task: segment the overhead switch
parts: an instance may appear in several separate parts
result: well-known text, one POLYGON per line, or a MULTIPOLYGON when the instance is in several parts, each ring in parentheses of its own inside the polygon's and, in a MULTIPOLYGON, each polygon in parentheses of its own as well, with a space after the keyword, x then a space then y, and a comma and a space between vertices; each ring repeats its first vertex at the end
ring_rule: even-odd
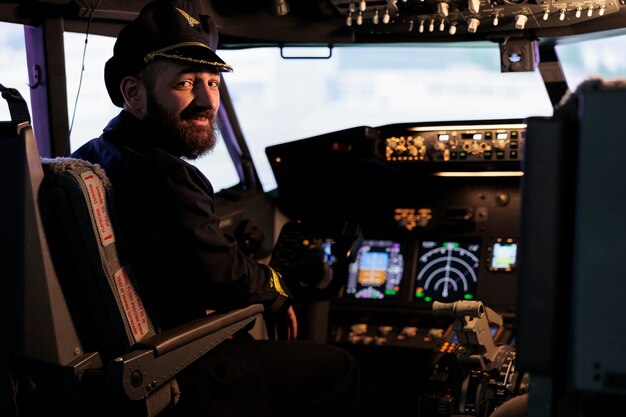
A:
POLYGON ((445 2, 439 2, 437 5, 437 7, 439 15, 444 16, 442 17, 447 17, 449 13, 449 4, 445 2))
POLYGON ((469 4, 468 4, 470 12, 473 14, 475 14, 479 13, 480 9, 480 0, 469 0, 469 4))
POLYGON ((480 23, 480 21, 479 20, 475 18, 470 18, 468 24, 468 32, 473 33, 475 33, 480 23))
POLYGON ((523 30, 528 20, 527 16, 522 14, 520 14, 515 17, 515 25, 516 29, 521 30, 523 30))

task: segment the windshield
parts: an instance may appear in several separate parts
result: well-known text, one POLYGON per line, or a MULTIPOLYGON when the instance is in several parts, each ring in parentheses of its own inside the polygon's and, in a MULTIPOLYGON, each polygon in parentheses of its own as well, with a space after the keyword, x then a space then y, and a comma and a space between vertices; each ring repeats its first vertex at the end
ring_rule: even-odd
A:
MULTIPOLYGON (((364 46, 334 47, 331 59, 282 59, 278 48, 219 50, 219 55, 234 68, 234 73, 223 74, 241 126, 265 191, 273 190, 276 184, 265 154, 266 146, 356 126, 379 126, 393 123, 504 119, 552 115, 552 107, 539 72, 500 73, 499 45, 485 42, 469 44, 430 44, 422 46, 364 46)), ((85 34, 66 33, 65 40, 68 113, 72 127, 71 150, 98 135, 111 117, 120 110, 111 104, 104 86, 103 75, 104 62, 111 56, 114 39, 91 35, 85 51, 85 34)), ((616 36, 600 39, 598 35, 596 40, 568 42, 556 47, 570 89, 589 76, 611 78, 626 77, 626 36, 616 36)), ((15 24, 0 23, 0 59, 12 65, 0 65, 0 83, 17 89, 30 101, 23 27, 15 24)), ((239 179, 223 142, 218 140, 218 145, 212 153, 194 162, 212 182, 216 191, 238 184, 239 179)), ((316 54, 328 55, 328 50, 286 49, 284 55, 297 56, 316 54)), ((6 105, 0 103, 0 120, 10 119, 6 105)))
POLYGON ((620 35, 621 31, 608 37, 585 40, 563 42, 555 47, 560 60, 570 90, 574 90, 581 82, 590 77, 600 77, 608 79, 626 78, 626 72, 626 35, 620 35))
MULTIPOLYGON (((500 73, 500 50, 496 43, 470 45, 434 45, 410 47, 389 46, 333 48, 331 60, 282 59, 277 48, 229 51, 219 53, 234 68, 234 72, 225 76, 242 128, 265 190, 270 190, 276 186, 265 152, 266 146, 356 126, 377 126, 395 123, 503 119, 523 118, 529 116, 548 116, 552 114, 552 106, 539 72, 500 73)), ((305 48, 300 53, 311 54, 305 48)))

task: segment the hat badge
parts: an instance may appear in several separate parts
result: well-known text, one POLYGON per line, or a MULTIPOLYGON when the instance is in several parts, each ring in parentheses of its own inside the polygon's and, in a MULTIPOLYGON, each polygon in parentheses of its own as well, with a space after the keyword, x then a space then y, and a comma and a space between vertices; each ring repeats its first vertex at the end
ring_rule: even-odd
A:
POLYGON ((179 8, 176 8, 181 15, 185 18, 191 27, 193 27, 201 23, 196 19, 183 10, 179 8))

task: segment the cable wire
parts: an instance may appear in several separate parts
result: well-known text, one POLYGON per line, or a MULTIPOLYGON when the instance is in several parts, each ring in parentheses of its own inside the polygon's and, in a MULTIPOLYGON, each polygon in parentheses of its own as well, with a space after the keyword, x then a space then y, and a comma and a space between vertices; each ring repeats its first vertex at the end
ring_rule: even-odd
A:
POLYGON ((103 0, 99 0, 95 6, 91 8, 88 21, 85 35, 85 42, 83 50, 79 83, 76 94, 72 116, 72 117, 68 133, 68 138, 66 144, 64 155, 69 155, 70 141, 71 135, 75 119, 78 101, 82 85, 83 77, 85 69, 85 63, 87 46, 90 28, 93 17, 95 11, 99 6, 103 0))

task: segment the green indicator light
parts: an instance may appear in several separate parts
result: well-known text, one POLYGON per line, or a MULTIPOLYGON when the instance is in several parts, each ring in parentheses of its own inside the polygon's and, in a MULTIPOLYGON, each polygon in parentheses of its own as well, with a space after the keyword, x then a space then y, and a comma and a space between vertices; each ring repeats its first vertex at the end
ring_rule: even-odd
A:
POLYGON ((459 243, 457 242, 444 242, 443 246, 448 248, 452 247, 457 248, 455 247, 459 247, 459 243))
POLYGON ((472 294, 465 294, 464 297, 465 298, 463 299, 470 300, 474 298, 472 294))
POLYGON ((433 301, 432 300, 432 298, 430 297, 425 297, 424 301, 425 300, 427 302, 433 301))
POLYGON ((424 297, 424 293, 422 292, 416 292, 416 297, 424 297))
POLYGON ((395 295, 396 293, 396 291, 392 290, 388 290, 390 289, 386 290, 385 289, 385 294, 388 295, 395 295))

